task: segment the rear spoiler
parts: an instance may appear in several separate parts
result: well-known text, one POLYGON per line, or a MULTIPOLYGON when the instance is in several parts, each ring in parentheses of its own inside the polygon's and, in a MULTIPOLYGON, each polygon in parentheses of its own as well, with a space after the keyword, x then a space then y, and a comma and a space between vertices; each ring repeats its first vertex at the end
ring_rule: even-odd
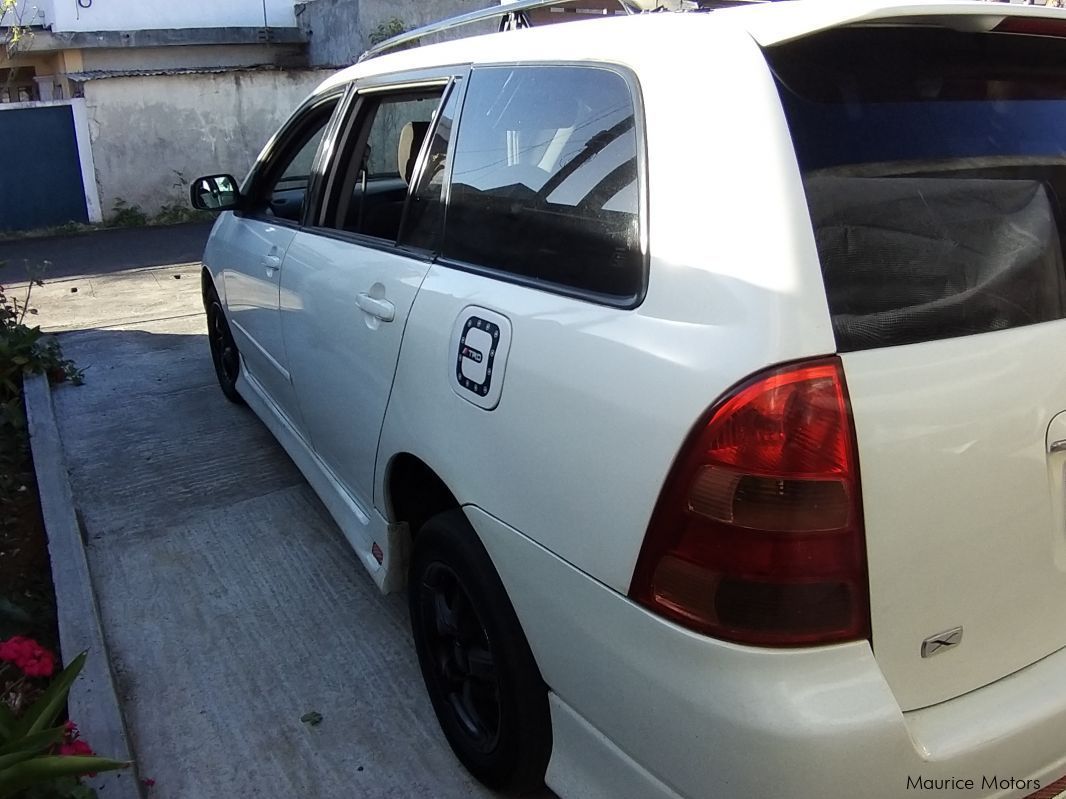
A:
POLYGON ((887 25, 943 27, 968 32, 989 32, 1000 30, 1005 32, 1052 36, 1066 36, 1066 9, 1008 3, 971 2, 911 3, 889 3, 872 0, 803 0, 799 2, 759 4, 747 7, 716 12, 723 19, 727 18, 746 29, 760 46, 770 47, 833 28, 854 25, 887 25))

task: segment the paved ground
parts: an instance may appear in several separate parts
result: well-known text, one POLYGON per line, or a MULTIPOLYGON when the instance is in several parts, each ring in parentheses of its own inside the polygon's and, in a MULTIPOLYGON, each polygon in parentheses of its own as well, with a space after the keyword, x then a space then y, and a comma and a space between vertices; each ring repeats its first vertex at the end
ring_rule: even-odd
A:
MULTIPOLYGON (((151 799, 414 797, 491 797, 459 767, 442 739, 421 684, 402 599, 382 597, 290 460, 249 410, 226 403, 214 381, 200 308, 197 265, 157 266, 94 276, 67 255, 64 269, 82 276, 53 281, 34 294, 44 328, 59 330, 65 351, 86 369, 86 385, 56 389, 54 400, 75 498, 87 535, 89 564, 141 775, 156 780, 151 799), (321 725, 310 726, 299 719, 311 710, 323 714, 321 725)), ((71 246, 98 253, 121 245, 104 234, 51 243, 50 260, 59 263, 71 246)), ((148 232, 146 254, 169 246, 172 231, 148 232)), ((11 256, 0 244, 0 260, 11 256)))
POLYGON ((0 241, 0 263, 8 262, 0 273, 0 282, 15 282, 27 279, 27 268, 36 269, 49 260, 45 274, 46 280, 78 276, 107 274, 127 269, 194 262, 201 258, 212 223, 193 223, 160 228, 129 228, 96 232, 64 237, 32 238, 0 241))

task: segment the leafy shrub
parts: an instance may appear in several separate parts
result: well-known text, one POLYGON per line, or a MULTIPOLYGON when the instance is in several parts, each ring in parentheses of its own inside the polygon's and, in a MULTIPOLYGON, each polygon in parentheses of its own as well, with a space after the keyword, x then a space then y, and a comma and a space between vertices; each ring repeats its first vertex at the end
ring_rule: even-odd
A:
POLYGON ((378 25, 374 31, 370 33, 368 39, 371 46, 377 45, 386 40, 407 31, 406 23, 400 18, 394 17, 378 25))
MULTIPOLYGON (((54 726, 65 705, 69 690, 85 661, 84 653, 48 685, 55 668, 55 656, 31 639, 16 637, 0 642, 0 799, 94 799, 95 791, 81 784, 77 776, 124 767, 124 763, 96 757, 73 725, 54 726)), ((0 283, 0 524, 7 528, 20 523, 20 497, 30 482, 27 433, 21 390, 25 374, 47 374, 52 381, 82 382, 82 372, 63 356, 58 342, 45 338, 39 327, 25 324, 37 312, 29 306, 33 288, 44 284, 40 278, 47 263, 31 271, 31 280, 21 300, 0 283)), ((0 631, 31 626, 32 619, 24 610, 0 596, 0 631)))
POLYGON ((128 763, 96 756, 72 723, 55 725, 66 705, 70 689, 85 664, 86 654, 82 653, 45 687, 38 683, 54 672, 54 655, 31 639, 15 638, 0 643, 0 799, 23 797, 29 799, 93 797, 94 792, 79 783, 76 777, 129 767, 128 763))
POLYGON ((135 227, 147 225, 149 221, 147 214, 137 205, 131 205, 124 199, 118 197, 113 204, 110 224, 117 227, 135 227))
POLYGON ((169 225, 187 222, 206 221, 215 219, 213 213, 192 208, 189 203, 189 181, 180 170, 171 169, 176 179, 172 186, 180 197, 179 201, 163 204, 158 212, 151 220, 153 224, 169 225))
POLYGON ((39 270, 28 286, 25 297, 21 300, 9 294, 6 288, 0 283, 0 525, 13 524, 16 516, 11 510, 16 496, 22 490, 28 477, 23 471, 26 460, 27 432, 21 391, 23 376, 29 374, 47 374, 54 383, 68 380, 76 384, 83 382, 83 373, 68 359, 64 358, 58 341, 45 337, 39 326, 29 327, 26 318, 37 313, 28 304, 34 287, 43 285, 39 270))
POLYGON ((152 224, 167 225, 210 220, 215 217, 211 212, 198 210, 181 203, 171 203, 161 206, 159 213, 152 218, 152 224))

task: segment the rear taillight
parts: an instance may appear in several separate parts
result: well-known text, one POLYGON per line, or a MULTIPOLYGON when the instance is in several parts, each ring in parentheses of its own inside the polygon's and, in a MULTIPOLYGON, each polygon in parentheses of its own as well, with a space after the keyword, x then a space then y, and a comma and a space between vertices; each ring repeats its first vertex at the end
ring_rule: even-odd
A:
POLYGON ((653 611, 701 633, 736 642, 763 646, 807 646, 869 637, 868 586, 855 437, 840 359, 833 357, 791 365, 754 376, 714 406, 685 443, 661 492, 634 574, 630 596, 653 611))

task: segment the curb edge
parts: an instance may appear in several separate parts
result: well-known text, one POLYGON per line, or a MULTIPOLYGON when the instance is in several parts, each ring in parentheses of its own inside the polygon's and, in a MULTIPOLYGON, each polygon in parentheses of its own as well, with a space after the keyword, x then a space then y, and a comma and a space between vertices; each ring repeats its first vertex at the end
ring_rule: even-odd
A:
MULTIPOLYGON (((27 375, 24 379, 25 408, 44 524, 46 530, 56 598, 59 633, 65 663, 82 651, 90 652, 84 670, 71 689, 68 702, 70 712, 87 740, 103 755, 120 760, 133 760, 127 732, 110 665, 110 661, 76 512, 47 376, 27 375)), ((101 799, 143 799, 135 764, 129 770, 101 775, 91 781, 101 799)))

